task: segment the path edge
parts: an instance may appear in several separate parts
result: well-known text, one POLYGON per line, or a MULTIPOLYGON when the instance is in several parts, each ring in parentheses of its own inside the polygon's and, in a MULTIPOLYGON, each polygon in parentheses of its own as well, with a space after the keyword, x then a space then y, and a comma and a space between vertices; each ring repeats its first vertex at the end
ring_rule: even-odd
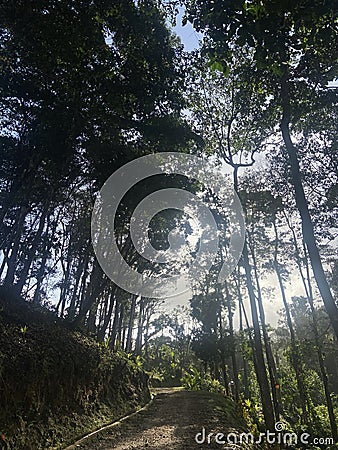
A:
MULTIPOLYGON (((63 448, 63 450, 76 450, 77 446, 81 445, 83 443, 88 439, 92 437, 101 432, 114 427, 118 425, 128 419, 147 409, 153 402, 155 395, 152 395, 152 396, 149 402, 147 403, 141 408, 127 415, 122 417, 115 421, 96 430, 84 436, 69 446, 63 448)), ((56 448, 53 448, 53 450, 56 450, 56 448)))

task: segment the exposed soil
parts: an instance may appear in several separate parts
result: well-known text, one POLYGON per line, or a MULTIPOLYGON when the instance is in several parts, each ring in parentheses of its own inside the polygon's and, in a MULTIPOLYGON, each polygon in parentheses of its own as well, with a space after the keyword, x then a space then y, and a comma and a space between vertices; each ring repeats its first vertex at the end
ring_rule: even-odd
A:
MULTIPOLYGON (((195 392, 172 389, 158 389, 153 402, 145 409, 115 426, 111 427, 80 443, 71 448, 82 450, 137 450, 145 448, 149 450, 191 450, 204 448, 213 449, 230 449, 239 448, 239 445, 217 444, 214 440, 215 433, 221 433, 226 434, 232 432, 240 433, 246 430, 244 420, 238 412, 234 403, 229 399, 225 399, 219 395, 202 392, 195 392), (194 441, 196 434, 201 433, 203 426, 206 431, 206 436, 210 433, 214 433, 210 443, 198 444, 194 441)), ((246 448, 242 444, 240 448, 246 448)))

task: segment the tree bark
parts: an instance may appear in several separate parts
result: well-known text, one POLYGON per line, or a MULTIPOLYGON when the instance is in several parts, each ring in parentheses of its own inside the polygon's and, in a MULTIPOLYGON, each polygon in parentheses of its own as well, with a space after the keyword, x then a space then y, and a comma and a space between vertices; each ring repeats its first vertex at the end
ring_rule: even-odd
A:
POLYGON ((233 318, 233 313, 231 307, 231 299, 230 294, 227 283, 225 282, 226 301, 227 311, 228 309, 229 328, 230 340, 231 338, 230 347, 231 358, 232 364, 234 381, 235 393, 235 399, 237 403, 239 400, 239 394, 240 390, 239 383, 237 363, 236 356, 236 352, 234 335, 233 318))
MULTIPOLYGON (((275 420, 272 402, 264 357, 261 335, 256 302, 252 280, 251 269, 248 252, 247 238, 245 238, 242 255, 242 260, 245 271, 246 278, 251 310, 254 333, 253 339, 254 343, 256 362, 255 366, 257 374, 257 380, 259 385, 263 411, 266 427, 270 430, 275 430, 275 420)), ((236 193, 238 194, 238 167, 234 167, 234 188, 236 193)))
POLYGON ((254 332, 254 337, 253 337, 255 349, 257 378, 259 385, 264 417, 266 426, 269 430, 274 430, 275 423, 275 419, 273 411, 273 406, 270 393, 269 383, 266 370, 260 329, 256 302, 251 275, 251 268, 249 260, 247 245, 245 240, 243 251, 243 264, 245 269, 248 291, 251 308, 252 319, 254 332))
POLYGON ((289 329, 291 341, 291 363, 295 371, 300 403, 302 411, 302 422, 308 424, 309 422, 309 416, 307 408, 307 394, 302 366, 302 359, 297 346, 296 337, 288 303, 286 297, 283 281, 277 255, 279 241, 276 223, 274 217, 273 224, 275 235, 274 264, 275 271, 277 276, 281 293, 283 304, 285 309, 287 324, 289 329))
POLYGON ((126 343, 126 353, 130 353, 132 349, 132 339, 133 327, 135 319, 135 313, 137 296, 136 295, 132 295, 130 310, 129 314, 128 329, 126 343))
POLYGON ((315 238, 313 225, 309 211, 308 205, 303 188, 297 152, 291 138, 289 126, 291 116, 290 95, 289 90, 288 73, 286 72, 281 81, 281 94, 283 113, 280 127, 287 152, 288 153, 292 177, 292 181, 295 191, 296 204, 301 217, 303 238, 309 255, 314 276, 321 296, 335 333, 338 339, 338 309, 330 289, 323 267, 321 259, 315 238))
POLYGON ((24 266, 20 274, 20 277, 18 281, 15 286, 16 292, 20 295, 27 279, 28 275, 30 269, 36 253, 37 248, 41 239, 42 234, 44 229, 47 215, 48 214, 49 204, 47 203, 44 208, 40 218, 39 223, 38 229, 31 245, 31 247, 28 251, 28 256, 24 264, 24 266))
POLYGON ((255 252, 250 232, 248 235, 248 240, 250 247, 253 263, 254 277, 255 277, 257 292, 257 299, 262 329, 263 337, 266 353, 268 369, 270 380, 276 421, 280 421, 280 415, 282 412, 282 401, 280 391, 281 390, 275 386, 280 386, 280 384, 277 373, 276 366, 267 330, 266 325, 265 313, 262 300, 262 296, 258 274, 255 252))
POLYGON ((312 318, 313 329, 314 333, 318 359, 320 369, 321 377, 323 383, 329 418, 332 436, 335 442, 338 442, 338 436, 336 419, 333 404, 329 387, 329 382, 325 365, 324 358, 324 353, 323 348, 319 334, 318 327, 317 313, 314 306, 312 286, 311 285, 310 273, 307 259, 307 255, 305 255, 306 267, 308 286, 307 295, 310 306, 312 318))
POLYGON ((7 271, 4 282, 5 285, 13 285, 14 281, 17 264, 17 260, 20 246, 20 240, 22 235, 22 231, 28 210, 27 206, 22 206, 20 209, 19 215, 17 223, 15 235, 13 241, 13 245, 11 249, 11 253, 8 259, 7 264, 7 271))
POLYGON ((142 344, 143 331, 144 323, 144 318, 145 302, 146 300, 142 297, 140 298, 139 307, 139 313, 138 328, 136 341, 135 348, 135 353, 137 354, 141 354, 142 344))
POLYGON ((115 304, 115 296, 117 288, 114 284, 111 290, 109 302, 109 307, 107 312, 104 317, 103 322, 103 323, 100 328, 98 334, 98 340, 102 342, 104 340, 109 323, 111 320, 113 308, 115 304))
POLYGON ((311 284, 310 270, 308 260, 305 243, 303 242, 305 257, 306 280, 303 272, 300 255, 300 252, 295 232, 286 214, 284 214, 289 228, 291 232, 295 249, 296 260, 298 268, 311 311, 313 329, 317 351, 318 361, 320 369, 321 378, 323 383, 327 406, 332 436, 337 443, 338 439, 338 436, 336 420, 329 386, 329 382, 324 359, 324 354, 318 329, 317 313, 314 306, 312 285, 311 284))

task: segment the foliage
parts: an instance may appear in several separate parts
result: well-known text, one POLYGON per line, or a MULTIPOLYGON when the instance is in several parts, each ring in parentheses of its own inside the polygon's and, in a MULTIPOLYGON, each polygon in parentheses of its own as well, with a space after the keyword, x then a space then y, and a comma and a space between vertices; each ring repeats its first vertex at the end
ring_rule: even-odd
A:
POLYGON ((192 366, 184 373, 181 380, 184 387, 189 390, 203 390, 211 392, 218 393, 225 395, 225 389, 218 380, 214 379, 208 374, 204 374, 199 371, 196 367, 192 366))
POLYGON ((250 432, 257 436, 258 431, 264 427, 264 418, 259 404, 253 400, 246 399, 241 402, 242 413, 250 428, 250 432))
POLYGON ((178 307, 173 310, 171 314, 164 313, 159 315, 153 319, 152 324, 153 330, 142 355, 144 360, 144 367, 148 372, 150 376, 150 380, 153 385, 176 386, 180 385, 180 380, 183 371, 196 361, 196 357, 191 346, 191 331, 188 324, 190 319, 189 312, 186 307, 178 307))

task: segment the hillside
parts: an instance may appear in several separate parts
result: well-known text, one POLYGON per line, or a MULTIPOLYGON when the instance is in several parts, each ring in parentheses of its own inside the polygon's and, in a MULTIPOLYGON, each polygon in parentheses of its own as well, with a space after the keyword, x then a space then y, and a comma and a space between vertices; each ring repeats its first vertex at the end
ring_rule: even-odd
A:
POLYGON ((147 382, 147 376, 131 361, 121 354, 114 354, 109 349, 77 331, 72 331, 55 319, 53 315, 42 309, 34 310, 20 298, 16 298, 2 288, 0 292, 0 365, 1 369, 0 388, 0 429, 3 448, 23 450, 62 448, 81 436, 130 412, 145 404, 150 398, 147 382))

